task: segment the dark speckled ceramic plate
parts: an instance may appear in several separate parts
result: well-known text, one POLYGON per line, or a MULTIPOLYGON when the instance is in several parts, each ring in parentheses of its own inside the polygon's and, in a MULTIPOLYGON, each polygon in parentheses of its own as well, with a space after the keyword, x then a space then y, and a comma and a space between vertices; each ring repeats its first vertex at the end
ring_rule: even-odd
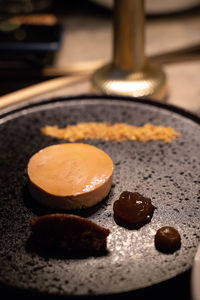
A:
POLYGON ((0 116, 0 209, 1 216, 0 227, 0 255, 1 259, 0 268, 0 281, 7 286, 17 287, 22 289, 60 295, 96 295, 117 293, 144 288, 166 280, 184 272, 191 267, 200 237, 200 119, 176 108, 149 101, 118 97, 109 97, 85 96, 76 98, 62 98, 26 105, 21 105, 12 109, 2 112, 0 116), (30 251, 27 246, 30 235, 29 223, 30 219, 49 212, 45 208, 41 207, 30 198, 26 188, 27 180, 26 168, 29 157, 43 147, 56 143, 63 143, 63 140, 57 140, 42 135, 40 128, 47 124, 63 126, 84 121, 99 121, 124 122, 138 126, 150 122, 157 125, 171 126, 181 132, 181 136, 170 143, 159 141, 140 142, 136 141, 117 142, 111 141, 104 142, 96 140, 84 141, 102 149, 112 157, 115 166, 113 184, 110 194, 99 206, 91 210, 84 211, 84 215, 97 223, 110 229, 111 233, 108 240, 108 253, 104 256, 84 258, 51 258, 44 257, 30 251), (114 221, 112 207, 113 203, 123 190, 136 191, 152 199, 153 204, 157 207, 155 211, 151 222, 138 230, 129 230, 118 226, 114 221), (173 226, 179 230, 182 238, 182 245, 180 250, 170 255, 159 253, 154 246, 154 236, 157 229, 165 225, 173 226))

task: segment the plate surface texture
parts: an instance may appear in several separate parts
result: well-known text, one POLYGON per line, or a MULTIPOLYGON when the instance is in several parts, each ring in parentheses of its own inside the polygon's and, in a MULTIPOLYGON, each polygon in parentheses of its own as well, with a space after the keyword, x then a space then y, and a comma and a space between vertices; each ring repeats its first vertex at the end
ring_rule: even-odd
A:
POLYGON ((9 112, 0 115, 0 214, 0 246, 0 281, 5 285, 34 291, 60 295, 96 295, 116 293, 144 288, 169 279, 191 268, 200 237, 200 123, 199 119, 181 110, 165 105, 157 104, 152 101, 115 97, 84 96, 75 98, 61 98, 39 103, 21 106, 9 112), (92 122, 123 122, 137 126, 142 126, 146 123, 151 123, 157 125, 170 126, 181 132, 180 136, 170 143, 162 141, 150 141, 146 142, 132 141, 119 142, 111 141, 88 140, 83 142, 99 147, 112 157, 114 164, 113 186, 109 195, 99 206, 81 212, 81 214, 101 225, 110 229, 111 233, 108 239, 108 253, 104 256, 84 258, 58 258, 44 257, 30 251, 27 246, 30 235, 29 221, 34 217, 48 213, 47 209, 34 202, 27 192, 27 164, 30 157, 40 149, 49 145, 67 142, 44 136, 41 132, 41 127, 48 125, 56 125, 63 127, 69 124, 92 122), (117 225, 113 218, 113 202, 118 199, 120 194, 124 191, 136 191, 152 199, 152 203, 157 207, 150 223, 137 230, 128 230, 117 225), (167 225, 172 226, 179 230, 182 240, 182 247, 176 252, 169 255, 158 252, 154 245, 154 236, 158 228, 167 225))

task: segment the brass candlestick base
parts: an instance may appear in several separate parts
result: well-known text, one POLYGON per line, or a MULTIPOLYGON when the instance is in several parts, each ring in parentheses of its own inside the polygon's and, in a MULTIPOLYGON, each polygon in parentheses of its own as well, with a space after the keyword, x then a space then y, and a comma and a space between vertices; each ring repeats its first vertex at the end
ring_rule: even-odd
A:
POLYGON ((109 94, 127 95, 137 97, 150 97, 156 100, 164 100, 167 92, 165 75, 159 67, 151 63, 146 59, 144 51, 144 42, 145 38, 144 31, 145 18, 144 7, 144 0, 114 0, 113 37, 113 58, 111 63, 101 68, 94 73, 92 79, 93 88, 98 91, 109 94))
POLYGON ((114 64, 110 64, 106 65, 99 69, 93 74, 92 81, 93 87, 96 91, 107 94, 113 94, 130 96, 137 97, 141 97, 152 98, 156 100, 163 100, 166 96, 167 91, 166 82, 166 77, 162 70, 157 66, 153 64, 146 63, 142 71, 140 72, 135 72, 131 73, 123 71, 115 66, 114 64))

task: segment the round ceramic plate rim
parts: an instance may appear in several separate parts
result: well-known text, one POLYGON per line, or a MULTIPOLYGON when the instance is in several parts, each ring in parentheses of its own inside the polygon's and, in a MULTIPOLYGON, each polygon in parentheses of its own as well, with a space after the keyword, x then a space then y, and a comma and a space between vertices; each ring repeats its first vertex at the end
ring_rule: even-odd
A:
POLYGON ((53 103, 69 101, 92 100, 114 100, 118 101, 122 104, 122 101, 133 102, 141 104, 153 106, 164 110, 171 111, 175 113, 193 121, 198 124, 200 124, 200 117, 189 111, 180 107, 170 104, 163 102, 159 102, 153 99, 139 98, 129 96, 107 95, 85 94, 81 94, 79 95, 54 97, 45 99, 37 99, 36 101, 32 100, 32 101, 15 104, 9 106, 0 110, 0 118, 2 119, 10 115, 21 111, 21 110, 33 108, 38 106, 45 105, 53 103))
POLYGON ((19 113, 24 110, 31 111, 28 109, 34 109, 34 107, 37 111, 37 107, 41 107, 43 104, 45 108, 48 104, 55 103, 55 105, 60 102, 64 104, 66 101, 71 100, 74 102, 74 100, 90 100, 90 104, 92 100, 107 100, 109 101, 113 99, 113 100, 120 101, 121 104, 123 100, 135 103, 141 103, 141 105, 149 105, 154 107, 158 107, 164 110, 171 111, 188 119, 193 121, 198 124, 200 124, 200 118, 182 109, 175 107, 175 106, 162 103, 155 102, 154 100, 141 99, 129 97, 119 96, 107 96, 103 95, 99 96, 95 95, 78 95, 80 96, 66 97, 61 97, 43 100, 41 100, 36 102, 25 104, 24 103, 8 109, 7 112, 3 111, 0 112, 0 118, 2 117, 4 120, 11 115, 15 114, 19 116, 19 113))

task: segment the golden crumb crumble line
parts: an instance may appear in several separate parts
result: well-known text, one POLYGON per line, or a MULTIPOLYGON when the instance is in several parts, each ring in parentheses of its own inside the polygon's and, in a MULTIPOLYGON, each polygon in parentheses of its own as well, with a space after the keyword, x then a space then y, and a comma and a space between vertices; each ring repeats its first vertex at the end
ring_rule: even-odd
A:
POLYGON ((93 139, 99 139, 108 141, 111 140, 117 141, 134 140, 141 141, 158 140, 162 140, 166 142, 170 142, 181 134, 171 127, 159 126, 148 123, 141 127, 134 126, 123 123, 118 123, 112 124, 108 122, 86 122, 84 123, 79 123, 75 125, 69 125, 64 128, 60 128, 56 125, 52 126, 47 125, 41 129, 43 134, 49 136, 56 138, 61 139, 67 140, 71 142, 82 140, 93 139))

